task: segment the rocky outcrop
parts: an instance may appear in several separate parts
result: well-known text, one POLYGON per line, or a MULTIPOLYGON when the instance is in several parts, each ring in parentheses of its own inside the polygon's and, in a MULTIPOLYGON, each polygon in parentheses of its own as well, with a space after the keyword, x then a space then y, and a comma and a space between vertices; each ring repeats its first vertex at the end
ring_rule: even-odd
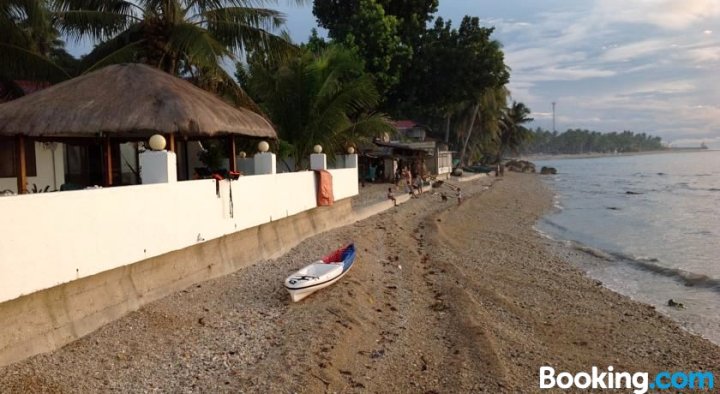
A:
POLYGON ((547 167, 543 166, 541 169, 540 173, 546 175, 553 175, 557 174, 557 170, 553 167, 547 167))
POLYGON ((512 160, 505 163, 505 167, 510 171, 519 172, 531 173, 535 173, 536 169, 534 164, 528 161, 520 160, 512 160))

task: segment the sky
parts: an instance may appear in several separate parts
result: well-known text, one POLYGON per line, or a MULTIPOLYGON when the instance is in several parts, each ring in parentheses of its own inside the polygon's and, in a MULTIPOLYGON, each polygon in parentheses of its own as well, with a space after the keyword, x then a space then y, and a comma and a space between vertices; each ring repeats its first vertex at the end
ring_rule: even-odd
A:
MULTIPOLYGON (((437 16, 452 20, 456 27, 464 15, 478 16, 484 25, 496 27, 494 38, 502 43, 507 65, 511 68, 510 89, 514 100, 525 103, 532 111, 532 127, 553 128, 552 102, 555 102, 555 128, 559 131, 577 128, 606 132, 628 130, 661 136, 665 142, 678 146, 698 146, 702 141, 715 148, 720 148, 720 78, 716 75, 720 67, 720 0, 441 0, 437 16)), ((286 14, 287 20, 286 28, 296 42, 306 41, 316 22, 311 11, 311 2, 305 6, 289 5, 281 0, 275 8, 286 14)), ((76 55, 87 51, 87 45, 80 44, 70 50, 76 55)))

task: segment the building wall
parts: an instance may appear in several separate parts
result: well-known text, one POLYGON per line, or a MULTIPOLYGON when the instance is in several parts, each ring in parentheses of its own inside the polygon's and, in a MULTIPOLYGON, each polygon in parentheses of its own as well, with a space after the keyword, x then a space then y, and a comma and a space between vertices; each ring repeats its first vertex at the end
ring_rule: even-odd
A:
MULTIPOLYGON (((28 189, 32 190, 34 183, 38 189, 43 189, 48 185, 50 191, 59 190, 65 179, 64 168, 64 148, 63 144, 57 143, 45 143, 35 142, 35 148, 37 176, 33 177, 28 177, 28 189), (53 169, 55 170, 53 176, 53 169)), ((5 190, 10 190, 17 194, 17 179, 13 177, 11 178, 0 178, 0 191, 5 190)))
MULTIPOLYGON (((235 181, 221 181, 216 195, 216 180, 201 180, 164 184, 144 185, 16 196, 0 197, 0 216, 6 225, 0 228, 0 302, 130 264, 198 244, 262 224, 285 218, 316 207, 316 188, 313 171, 293 173, 242 177, 235 181)), ((354 169, 331 170, 335 199, 339 200, 358 194, 357 173, 354 169)))

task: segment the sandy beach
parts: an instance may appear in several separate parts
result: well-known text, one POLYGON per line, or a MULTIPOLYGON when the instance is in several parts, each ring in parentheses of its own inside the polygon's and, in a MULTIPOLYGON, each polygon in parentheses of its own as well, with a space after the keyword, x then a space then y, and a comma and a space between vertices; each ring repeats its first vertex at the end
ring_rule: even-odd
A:
POLYGON ((552 205, 552 195, 537 175, 509 173, 503 178, 461 183, 466 200, 461 206, 452 198, 443 203, 438 194, 429 193, 363 221, 310 238, 279 259, 261 262, 223 278, 201 283, 145 307, 61 349, 0 369, 0 386, 3 392, 321 392, 538 392, 538 369, 545 364, 566 371, 588 371, 592 365, 630 371, 691 370, 720 371, 720 348, 684 330, 651 307, 612 292, 552 252, 550 245, 531 228, 552 205), (281 283, 289 273, 353 239, 359 252, 356 264, 340 282, 293 305, 281 283))

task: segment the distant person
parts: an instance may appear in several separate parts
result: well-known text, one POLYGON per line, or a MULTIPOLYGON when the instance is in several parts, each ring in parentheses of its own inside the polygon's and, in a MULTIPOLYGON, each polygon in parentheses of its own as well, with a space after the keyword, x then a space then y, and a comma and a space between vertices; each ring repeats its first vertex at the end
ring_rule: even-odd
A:
POLYGON ((388 188, 387 198, 392 201, 393 201, 395 207, 396 205, 397 207, 397 201, 393 193, 392 188, 388 188))
POLYGON ((368 177, 368 181, 373 182, 375 182, 377 169, 378 167, 374 164, 370 164, 367 179, 368 177))
POLYGON ((423 194, 423 181, 421 177, 419 176, 416 177, 415 186, 418 192, 418 196, 419 195, 423 194))
POLYGON ((448 198, 446 194, 444 193, 446 192, 441 192, 441 201, 443 202, 447 202, 448 200, 448 198))
POLYGON ((457 188, 456 191, 456 195, 458 203, 458 206, 462 204, 463 200, 463 196, 460 188, 457 188))

